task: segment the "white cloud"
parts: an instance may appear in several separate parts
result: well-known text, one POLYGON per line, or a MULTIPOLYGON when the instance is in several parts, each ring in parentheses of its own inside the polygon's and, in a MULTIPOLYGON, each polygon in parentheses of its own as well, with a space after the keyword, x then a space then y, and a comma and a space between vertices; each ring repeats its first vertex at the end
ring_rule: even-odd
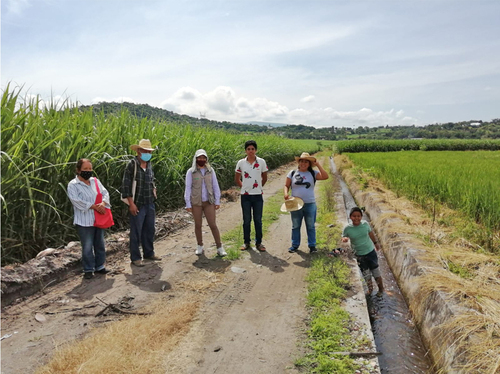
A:
POLYGON ((212 120, 224 120, 237 122, 258 121, 280 122, 290 124, 301 124, 322 127, 332 126, 341 127, 349 127, 366 126, 373 127, 389 125, 410 125, 419 123, 418 119, 403 115, 405 111, 392 109, 387 111, 375 111, 369 108, 363 108, 357 111, 339 111, 330 107, 309 109, 299 108, 290 109, 286 106, 274 101, 263 98, 250 99, 245 97, 238 97, 236 93, 231 87, 221 86, 204 94, 193 88, 189 87, 182 88, 161 103, 161 107, 172 111, 197 117, 201 114, 212 120))
POLYGON ((17 15, 20 15, 23 11, 31 6, 31 4, 30 0, 3 0, 6 5, 7 12, 10 13, 17 15))
POLYGON ((208 118, 216 120, 240 121, 253 120, 262 120, 266 121, 286 118, 289 111, 287 107, 275 102, 262 98, 248 99, 244 97, 238 97, 232 88, 224 86, 219 86, 212 91, 202 94, 197 90, 190 87, 183 87, 176 92, 169 98, 163 101, 160 105, 162 108, 197 117, 202 113, 208 118))
POLYGON ((235 108, 235 100, 236 96, 234 92, 230 87, 226 87, 220 86, 213 91, 206 94, 204 98, 209 109, 223 113, 229 115, 233 113, 235 108))
POLYGON ((307 96, 301 99, 300 101, 304 103, 314 102, 315 101, 315 97, 314 95, 310 95, 308 96, 307 96))
POLYGON ((54 95, 49 98, 45 99, 38 95, 28 93, 16 103, 18 109, 21 104, 26 107, 33 106, 37 106, 42 109, 48 108, 52 108, 58 110, 68 107, 74 107, 75 104, 69 97, 61 95, 54 95))

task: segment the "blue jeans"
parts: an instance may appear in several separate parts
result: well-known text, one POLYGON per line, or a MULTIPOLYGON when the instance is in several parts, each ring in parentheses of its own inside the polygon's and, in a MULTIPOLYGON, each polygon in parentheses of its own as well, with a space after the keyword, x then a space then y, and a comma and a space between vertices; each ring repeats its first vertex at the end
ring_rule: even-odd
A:
POLYGON ((263 203, 263 199, 262 195, 241 195, 241 204, 243 215, 243 221, 244 243, 248 245, 251 241, 250 235, 251 231, 252 209, 253 211, 253 216, 256 239, 256 245, 262 244, 262 223, 263 203))
POLYGON ((316 216, 317 208, 315 203, 305 203, 302 209, 295 211, 291 211, 292 225, 292 246, 297 248, 300 246, 301 236, 301 230, 302 218, 305 222, 308 240, 308 247, 316 247, 316 232, 315 228, 316 216))
POLYGON ((104 269, 105 259, 106 258, 104 236, 104 229, 98 228, 92 226, 88 227, 77 225, 76 226, 77 231, 80 238, 82 249, 82 261, 84 272, 92 272, 104 269))
POLYGON ((155 231, 155 203, 140 206, 138 214, 134 216, 130 214, 130 255, 131 261, 141 260, 142 256, 139 246, 142 245, 143 253, 145 258, 151 257, 155 255, 153 246, 155 231))

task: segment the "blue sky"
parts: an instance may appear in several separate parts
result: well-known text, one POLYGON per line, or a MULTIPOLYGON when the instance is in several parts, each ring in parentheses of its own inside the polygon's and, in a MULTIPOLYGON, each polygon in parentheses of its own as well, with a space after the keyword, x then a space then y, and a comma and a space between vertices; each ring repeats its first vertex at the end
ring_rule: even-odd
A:
POLYGON ((469 120, 489 120, 500 117, 500 1, 479 0, 461 1, 419 0, 404 1, 266 0, 199 1, 111 0, 3 0, 1 6, 1 85, 24 86, 24 94, 38 95, 45 100, 62 97, 86 105, 102 101, 127 101, 147 104, 198 117, 202 114, 210 119, 240 122, 259 121, 304 124, 318 127, 339 126, 421 125, 469 120))

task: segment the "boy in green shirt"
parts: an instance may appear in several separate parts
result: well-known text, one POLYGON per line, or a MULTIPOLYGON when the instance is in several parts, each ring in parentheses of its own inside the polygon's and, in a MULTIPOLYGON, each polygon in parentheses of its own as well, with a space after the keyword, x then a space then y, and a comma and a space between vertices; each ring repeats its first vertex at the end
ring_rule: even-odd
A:
POLYGON ((378 258, 375 249, 380 251, 380 246, 375 237, 368 222, 362 220, 362 212, 360 208, 355 207, 351 209, 349 216, 352 222, 343 229, 342 236, 342 241, 345 242, 351 241, 351 247, 356 256, 358 264, 361 270, 368 287, 368 294, 371 294, 373 290, 372 275, 374 277, 379 289, 377 296, 383 295, 384 288, 378 262, 378 258))

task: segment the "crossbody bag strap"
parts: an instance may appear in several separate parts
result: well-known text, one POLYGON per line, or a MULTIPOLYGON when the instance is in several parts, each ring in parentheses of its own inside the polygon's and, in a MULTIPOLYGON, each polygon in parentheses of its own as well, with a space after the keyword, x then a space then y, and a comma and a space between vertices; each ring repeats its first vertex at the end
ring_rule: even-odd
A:
POLYGON ((98 181, 97 178, 94 177, 95 187, 96 185, 96 191, 97 193, 95 202, 96 204, 99 203, 103 202, 103 197, 101 193, 98 185, 98 181), (98 203, 99 197, 100 196, 101 196, 100 200, 98 203))
POLYGON ((100 194, 100 190, 98 185, 97 178, 94 177, 95 184, 96 186, 97 194, 100 194))
POLYGON ((137 160, 134 160, 134 176, 132 182, 132 184, 136 183, 132 192, 132 196, 134 201, 135 201, 135 196, 137 185, 136 179, 137 169, 137 160))

